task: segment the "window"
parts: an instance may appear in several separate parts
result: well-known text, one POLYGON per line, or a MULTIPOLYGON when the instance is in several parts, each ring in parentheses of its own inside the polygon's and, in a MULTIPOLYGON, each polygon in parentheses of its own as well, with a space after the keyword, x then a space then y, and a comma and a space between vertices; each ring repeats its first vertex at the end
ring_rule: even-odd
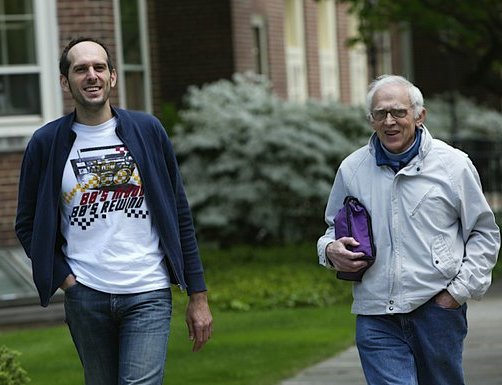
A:
POLYGON ((252 29, 253 33, 253 52, 255 68, 255 71, 257 74, 268 75, 268 53, 267 34, 265 21, 262 16, 254 15, 251 20, 252 29))
POLYGON ((0 116, 9 116, 27 114, 40 114, 39 74, 36 65, 34 18, 34 13, 31 1, 20 1, 20 2, 0 0, 0 62, 2 66, 2 73, 0 77, 0 116))
POLYGON ((338 60, 337 37, 336 28, 335 7, 334 0, 320 0, 318 3, 318 30, 319 52, 320 69, 321 91, 321 98, 328 99, 338 100, 340 97, 340 86, 338 60))
POLYGON ((119 60, 119 79, 123 79, 119 87, 119 92, 120 104, 126 108, 151 112, 152 106, 149 83, 148 50, 148 46, 146 22, 146 4, 144 0, 116 0, 116 5, 115 9, 120 11, 117 20, 120 20, 118 34, 119 60))
POLYGON ((377 49, 377 55, 376 62, 377 66, 376 70, 377 74, 393 73, 392 67, 391 42, 390 34, 387 30, 383 32, 375 33, 375 42, 377 49))
POLYGON ((288 95, 289 100, 304 101, 308 98, 307 89, 307 80, 305 56, 305 46, 303 8, 303 0, 285 0, 285 36, 286 56, 288 95))
POLYGON ((412 81, 414 76, 413 61, 413 47, 412 36, 409 24, 403 24, 402 29, 399 35, 399 40, 398 44, 400 53, 399 59, 401 64, 401 72, 404 76, 412 81))
POLYGON ((61 92, 59 88, 58 63, 59 51, 57 29, 55 0, 38 1, 32 0, 0 0, 0 138, 28 136, 45 121, 51 120, 59 116, 62 110, 61 92))

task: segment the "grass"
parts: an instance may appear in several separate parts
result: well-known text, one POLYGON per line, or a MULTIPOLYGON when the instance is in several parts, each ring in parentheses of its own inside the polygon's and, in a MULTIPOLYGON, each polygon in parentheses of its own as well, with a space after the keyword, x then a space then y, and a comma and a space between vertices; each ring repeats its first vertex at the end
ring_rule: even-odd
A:
MULTIPOLYGON (((201 251, 203 258, 209 290, 209 297, 214 319, 214 335, 202 352, 192 353, 184 320, 186 294, 173 290, 174 310, 166 371, 166 385, 180 385, 200 383, 207 385, 273 385, 312 364, 330 356, 352 344, 354 336, 354 319, 349 310, 350 284, 335 279, 333 273, 318 266, 315 244, 293 245, 281 247, 234 247, 223 250, 205 247, 201 251)), ((66 327, 62 325, 28 330, 0 331, 0 344, 21 352, 19 360, 35 385, 83 385, 82 369, 66 327)))
POLYGON ((166 384, 173 385, 202 383, 209 385, 272 385, 305 367, 332 355, 351 344, 353 340, 354 319, 346 305, 327 308, 280 309, 242 313, 216 313, 214 337, 201 353, 191 353, 187 344, 185 328, 181 325, 177 326, 172 345, 170 349, 167 367, 166 384))
POLYGON ((334 276, 333 272, 318 266, 315 242, 306 244, 277 247, 263 247, 237 246, 223 250, 213 249, 206 247, 201 250, 209 289, 209 297, 212 308, 224 310, 247 311, 259 309, 266 309, 328 306, 339 303, 348 303, 351 299, 351 287, 350 283, 338 280, 334 276))
MULTIPOLYGON (((354 318, 350 313, 348 305, 335 305, 330 307, 263 310, 248 312, 232 312, 214 311, 214 336, 201 352, 191 353, 191 346, 184 323, 184 309, 178 308, 174 315, 166 370, 165 385, 180 385, 199 383, 209 385, 272 385, 306 367, 336 353, 352 343, 354 336, 354 318)), ((65 325, 54 327, 0 332, 0 344, 21 352, 20 362, 32 380, 32 384, 43 385, 83 385, 82 369, 65 325)))
MULTIPOLYGON (((351 284, 335 279, 333 273, 318 266, 314 243, 310 244, 268 248, 235 247, 224 250, 202 248, 214 321, 214 335, 208 345, 200 353, 192 353, 184 321, 185 294, 173 290, 175 311, 173 316, 165 385, 181 385, 198 383, 208 385, 274 385, 304 368, 331 356, 352 344, 354 337, 354 316, 350 314, 351 284)), ((35 385, 83 385, 82 369, 65 325, 25 330, 0 331, 0 344, 21 352, 20 361, 35 385)), ((497 278, 502 276, 502 260, 499 261, 496 271, 497 278)))

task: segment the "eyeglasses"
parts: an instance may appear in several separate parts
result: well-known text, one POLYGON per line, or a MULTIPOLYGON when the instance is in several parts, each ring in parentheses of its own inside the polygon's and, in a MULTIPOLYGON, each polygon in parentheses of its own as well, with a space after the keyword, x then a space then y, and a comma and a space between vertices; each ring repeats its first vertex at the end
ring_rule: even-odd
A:
POLYGON ((388 110, 384 109, 376 109, 371 112, 371 115, 374 120, 379 121, 386 119, 388 113, 389 114, 390 113, 392 117, 396 119, 398 118, 402 118, 406 117, 409 108, 393 108, 388 110))

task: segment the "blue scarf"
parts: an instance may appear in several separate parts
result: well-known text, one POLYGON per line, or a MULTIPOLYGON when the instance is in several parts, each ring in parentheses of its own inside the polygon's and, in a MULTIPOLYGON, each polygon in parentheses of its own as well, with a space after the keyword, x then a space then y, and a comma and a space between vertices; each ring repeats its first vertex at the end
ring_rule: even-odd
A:
POLYGON ((375 142, 376 158, 376 162, 378 166, 388 166, 392 168, 395 173, 396 173, 404 167, 418 154, 421 142, 422 130, 418 128, 415 131, 415 140, 413 144, 405 151, 399 154, 395 154, 388 151, 383 145, 380 141, 377 136, 375 142))

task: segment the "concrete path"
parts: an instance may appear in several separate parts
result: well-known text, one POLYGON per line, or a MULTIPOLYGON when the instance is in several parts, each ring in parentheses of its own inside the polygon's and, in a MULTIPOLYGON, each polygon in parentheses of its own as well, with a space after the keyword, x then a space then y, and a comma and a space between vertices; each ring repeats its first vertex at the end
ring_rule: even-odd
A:
MULTIPOLYGON (((469 301, 468 306, 468 316, 469 332, 465 343, 464 360, 464 365, 466 385, 502 385, 502 279, 499 279, 490 289, 482 301, 469 301)), ((356 348, 352 347, 342 353, 315 366, 306 369, 293 378, 283 381, 278 385, 366 385, 360 364, 356 348)))

